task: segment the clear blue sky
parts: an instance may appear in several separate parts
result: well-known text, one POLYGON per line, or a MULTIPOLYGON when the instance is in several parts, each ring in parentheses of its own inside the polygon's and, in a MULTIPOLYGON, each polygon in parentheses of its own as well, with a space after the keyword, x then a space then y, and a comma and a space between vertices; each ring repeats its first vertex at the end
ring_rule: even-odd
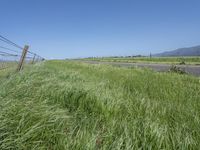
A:
POLYGON ((186 47, 200 45, 200 0, 0 0, 0 17, 1 21, 0 26, 0 34, 5 36, 20 45, 29 44, 32 50, 44 57, 49 59, 56 58, 69 58, 93 56, 104 56, 123 55, 144 54, 155 53, 167 50, 171 50, 182 47, 186 47))

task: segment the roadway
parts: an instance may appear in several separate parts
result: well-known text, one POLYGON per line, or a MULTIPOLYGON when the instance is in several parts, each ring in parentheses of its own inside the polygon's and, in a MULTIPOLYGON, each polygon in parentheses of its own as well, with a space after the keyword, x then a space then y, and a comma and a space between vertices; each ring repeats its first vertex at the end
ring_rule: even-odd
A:
MULTIPOLYGON (((150 63, 132 63, 116 62, 111 62, 95 61, 86 61, 80 60, 83 62, 84 62, 92 64, 107 64, 115 66, 130 67, 134 67, 149 68, 159 72, 165 72, 170 70, 168 69, 170 69, 172 65, 170 64, 166 64, 150 63)), ((200 65, 175 65, 182 70, 183 70, 187 73, 195 76, 200 76, 200 65)))

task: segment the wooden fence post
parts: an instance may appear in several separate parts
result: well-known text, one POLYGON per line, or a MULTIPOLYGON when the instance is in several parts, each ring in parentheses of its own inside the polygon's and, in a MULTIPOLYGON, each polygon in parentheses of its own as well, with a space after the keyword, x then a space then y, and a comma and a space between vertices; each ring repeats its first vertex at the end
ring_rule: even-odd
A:
POLYGON ((36 55, 35 53, 32 61, 32 64, 34 64, 36 55))
POLYGON ((22 69, 26 56, 29 46, 25 45, 20 59, 17 69, 17 71, 20 71, 22 69))

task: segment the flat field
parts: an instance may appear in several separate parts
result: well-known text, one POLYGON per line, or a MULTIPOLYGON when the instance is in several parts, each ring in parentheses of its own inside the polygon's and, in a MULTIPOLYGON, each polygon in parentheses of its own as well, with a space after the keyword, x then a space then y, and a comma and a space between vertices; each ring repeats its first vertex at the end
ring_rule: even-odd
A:
POLYGON ((19 63, 15 62, 4 62, 0 61, 0 71, 3 70, 10 68, 17 68, 17 64, 19 63))
POLYGON ((57 149, 61 150, 67 149, 71 150, 82 149, 86 150, 101 149, 169 149, 199 149, 200 145, 200 78, 172 73, 158 73, 146 69, 122 68, 105 65, 95 65, 70 61, 47 61, 26 67, 21 73, 11 73, 0 76, 0 149, 57 149))
POLYGON ((116 57, 118 58, 110 57, 103 57, 101 58, 87 58, 83 60, 87 60, 99 61, 114 62, 120 62, 137 63, 158 63, 175 64, 190 64, 195 65, 193 64, 200 65, 200 57, 151 57, 153 58, 147 57, 116 57))

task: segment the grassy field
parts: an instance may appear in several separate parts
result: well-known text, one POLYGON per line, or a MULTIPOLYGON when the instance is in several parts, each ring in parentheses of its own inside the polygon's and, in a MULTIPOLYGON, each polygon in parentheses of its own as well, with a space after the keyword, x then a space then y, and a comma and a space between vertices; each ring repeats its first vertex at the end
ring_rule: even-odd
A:
POLYGON ((5 68, 16 65, 18 63, 14 62, 1 62, 0 60, 0 69, 5 68))
POLYGON ((83 60, 87 60, 100 61, 117 62, 124 62, 135 63, 139 62, 146 63, 159 63, 176 64, 191 64, 200 65, 200 57, 151 57, 153 58, 147 57, 120 57, 116 58, 112 57, 103 57, 101 58, 87 58, 83 60))
POLYGON ((83 150, 104 149, 106 150, 111 149, 170 149, 199 149, 200 145, 200 78, 190 76, 171 73, 159 73, 148 70, 121 68, 104 65, 94 65, 75 62, 61 61, 47 61, 25 68, 21 73, 11 73, 0 76, 0 149, 6 150, 7 149, 49 149, 62 150, 67 149, 72 150, 79 149, 83 150))

